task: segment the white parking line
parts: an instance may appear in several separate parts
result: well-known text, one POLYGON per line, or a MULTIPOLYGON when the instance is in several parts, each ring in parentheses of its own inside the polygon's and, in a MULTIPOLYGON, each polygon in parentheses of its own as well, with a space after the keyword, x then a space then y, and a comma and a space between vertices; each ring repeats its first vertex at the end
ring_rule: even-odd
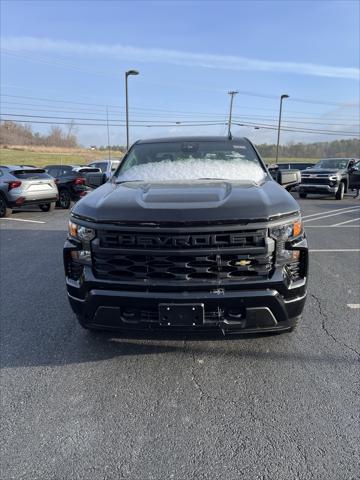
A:
POLYGON ((319 212, 312 214, 303 216, 302 218, 305 219, 312 217, 314 217, 320 215, 324 215, 328 213, 344 211, 355 208, 357 208, 356 205, 353 205, 353 206, 336 209, 334 209, 327 211, 323 212, 319 212))
POLYGON ((333 227, 336 227, 347 224, 348 223, 354 222, 355 221, 360 220, 360 217, 356 218, 349 220, 333 225, 333 227))
POLYGON ((348 307, 352 309, 360 309, 360 304, 347 304, 348 307))
POLYGON ((21 222, 36 223, 40 224, 44 224, 47 222, 41 221, 30 220, 22 219, 12 218, 8 218, 4 217, 6 218, 1 218, 0 220, 8 220, 21 222))
POLYGON ((308 250, 312 253, 315 252, 360 252, 360 248, 356 249, 312 249, 308 250))
POLYGON ((322 215, 315 218, 307 219, 306 220, 305 218, 304 223, 308 222, 321 220, 327 218, 338 215, 341 215, 345 213, 351 213, 360 210, 360 207, 352 207, 352 209, 351 210, 341 211, 336 213, 332 213, 328 215, 326 215, 320 214, 322 215))
POLYGON ((338 227, 337 225, 306 225, 306 229, 311 228, 360 228, 360 225, 346 225, 338 227))

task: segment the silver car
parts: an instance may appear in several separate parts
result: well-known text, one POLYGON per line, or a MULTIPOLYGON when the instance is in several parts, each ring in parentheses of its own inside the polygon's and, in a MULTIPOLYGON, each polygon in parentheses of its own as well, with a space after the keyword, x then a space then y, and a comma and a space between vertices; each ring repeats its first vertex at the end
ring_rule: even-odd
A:
POLYGON ((58 196, 58 190, 54 180, 51 176, 46 173, 44 169, 26 166, 8 166, 0 166, 0 217, 4 217, 11 214, 13 208, 18 208, 27 205, 38 205, 42 211, 46 212, 54 209, 58 196))
POLYGON ((119 159, 112 159, 108 160, 99 160, 91 163, 87 165, 88 167, 97 168, 103 173, 105 173, 107 179, 109 179, 114 173, 120 164, 121 160, 119 159))

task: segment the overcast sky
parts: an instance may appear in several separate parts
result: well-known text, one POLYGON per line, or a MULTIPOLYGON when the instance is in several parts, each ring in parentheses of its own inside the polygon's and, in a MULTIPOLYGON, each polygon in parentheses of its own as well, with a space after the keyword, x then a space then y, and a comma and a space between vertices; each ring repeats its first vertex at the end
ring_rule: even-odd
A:
POLYGON ((137 124, 131 128, 131 139, 182 134, 225 134, 229 100, 228 90, 238 90, 234 108, 235 122, 247 126, 233 126, 233 133, 247 136, 257 143, 276 141, 276 126, 280 95, 285 93, 291 96, 284 103, 282 142, 326 140, 340 138, 352 138, 349 133, 359 133, 359 2, 355 1, 234 1, 132 2, 118 1, 1 1, 1 109, 3 117, 45 123, 32 123, 35 130, 46 131, 52 122, 65 123, 74 117, 80 141, 86 145, 107 143, 106 105, 109 113, 110 129, 110 144, 123 144, 125 139, 124 116, 124 71, 135 68, 141 72, 139 76, 129 78, 131 121, 137 124), (187 121, 202 125, 186 126, 187 121), (100 125, 85 126, 81 123, 96 123, 100 125))

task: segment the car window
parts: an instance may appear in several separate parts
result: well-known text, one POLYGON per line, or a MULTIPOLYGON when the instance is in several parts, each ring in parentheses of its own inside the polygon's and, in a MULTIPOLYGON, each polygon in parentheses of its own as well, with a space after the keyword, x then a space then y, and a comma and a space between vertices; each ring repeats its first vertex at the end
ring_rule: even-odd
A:
POLYGON ((49 179, 52 177, 43 169, 18 169, 20 170, 15 170, 11 171, 11 174, 17 178, 26 180, 37 179, 49 179))
POLYGON ((57 177, 59 169, 54 167, 49 167, 51 168, 47 168, 46 170, 48 174, 54 177, 57 177))
POLYGON ((355 163, 352 167, 353 171, 360 172, 360 161, 359 161, 355 163))
POLYGON ((67 175, 71 174, 73 170, 71 166, 62 166, 64 167, 60 167, 59 171, 59 175, 67 175))
POLYGON ((99 168, 102 173, 105 173, 107 169, 107 162, 99 162, 93 165, 94 166, 97 168, 99 168))
POLYGON ((325 160, 320 160, 316 165, 317 168, 326 169, 346 169, 349 161, 348 159, 323 159, 325 160))

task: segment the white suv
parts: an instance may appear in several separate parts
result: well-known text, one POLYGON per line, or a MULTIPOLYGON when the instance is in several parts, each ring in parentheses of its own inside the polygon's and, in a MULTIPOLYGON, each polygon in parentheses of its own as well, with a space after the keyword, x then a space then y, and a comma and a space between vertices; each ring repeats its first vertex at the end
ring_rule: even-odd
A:
POLYGON ((27 205, 38 205, 42 211, 46 212, 54 209, 58 196, 58 190, 54 180, 44 169, 25 166, 0 166, 0 217, 4 217, 11 214, 13 208, 18 208, 27 205))

